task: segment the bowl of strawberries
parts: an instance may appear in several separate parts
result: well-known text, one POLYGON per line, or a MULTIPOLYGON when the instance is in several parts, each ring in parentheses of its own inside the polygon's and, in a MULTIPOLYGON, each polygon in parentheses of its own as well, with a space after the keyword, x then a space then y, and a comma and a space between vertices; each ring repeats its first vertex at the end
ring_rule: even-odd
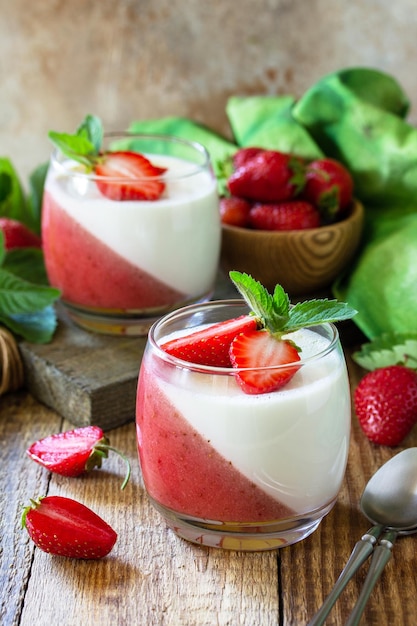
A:
POLYGON ((309 294, 326 289, 353 259, 360 242, 363 225, 363 206, 354 197, 354 186, 351 174, 341 162, 328 158, 306 161, 294 155, 272 150, 250 147, 238 149, 232 158, 232 172, 227 181, 227 193, 220 198, 220 211, 222 226, 221 266, 224 271, 236 270, 250 274, 271 290, 278 282, 292 296, 309 294))

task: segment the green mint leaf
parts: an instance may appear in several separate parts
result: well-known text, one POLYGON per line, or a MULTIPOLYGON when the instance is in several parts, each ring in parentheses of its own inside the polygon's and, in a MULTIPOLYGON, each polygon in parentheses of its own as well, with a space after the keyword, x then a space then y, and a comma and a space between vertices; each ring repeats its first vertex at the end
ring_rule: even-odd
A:
POLYGON ((50 305, 41 310, 31 314, 26 314, 14 315, 9 317, 5 316, 0 313, 0 322, 16 335, 21 336, 23 339, 32 343, 41 344, 47 343, 51 341, 57 326, 57 317, 54 307, 50 305))
POLYGON ((16 248, 6 253, 2 267, 9 272, 28 282, 46 286, 49 285, 45 267, 43 253, 41 249, 29 248, 16 248))
POLYGON ((94 150, 97 155, 101 148, 103 141, 103 128, 101 120, 96 116, 88 114, 83 121, 77 130, 77 135, 86 139, 94 146, 94 150))
POLYGON ((370 342, 362 345, 360 350, 354 353, 352 357, 355 362, 365 369, 371 371, 383 367, 400 364, 417 369, 417 332, 413 333, 385 333, 380 336, 375 338, 370 342))
POLYGON ((282 334, 292 332, 299 329, 320 324, 340 321, 352 318, 357 312, 347 304, 336 300, 318 299, 298 303, 291 308, 289 298, 281 285, 276 285, 273 296, 257 281, 247 274, 235 271, 231 271, 229 275, 232 281, 255 315, 270 332, 276 334, 282 334))
POLYGON ((262 325, 274 333, 279 332, 285 325, 289 317, 289 300, 287 295, 280 285, 276 285, 273 297, 265 288, 262 284, 251 277, 250 275, 236 271, 231 271, 229 275, 232 281, 256 317, 260 319, 262 325))
POLYGON ((43 309, 51 304, 59 298, 60 294, 59 290, 49 287, 41 285, 37 285, 20 278, 1 268, 0 271, 0 313, 3 317, 21 314, 32 314, 43 309))
POLYGON ((96 153, 95 147, 91 141, 84 136, 71 135, 64 133, 59 133, 51 130, 48 135, 54 145, 66 156, 71 159, 81 163, 90 169, 91 169, 96 153))
POLYGON ((290 310, 289 319, 285 327, 285 332, 291 332, 303 328, 319 324, 328 323, 332 323, 350 319, 358 312, 346 303, 335 300, 319 299, 321 300, 314 299, 295 304, 290 310))

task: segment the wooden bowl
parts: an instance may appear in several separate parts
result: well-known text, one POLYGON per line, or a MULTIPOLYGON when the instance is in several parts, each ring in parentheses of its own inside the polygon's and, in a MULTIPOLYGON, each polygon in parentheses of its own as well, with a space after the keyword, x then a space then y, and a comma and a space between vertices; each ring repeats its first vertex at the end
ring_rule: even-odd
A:
POLYGON ((258 280, 271 292, 278 282, 289 295, 298 295, 311 294, 329 287, 334 280, 348 265, 353 258, 361 239, 364 211, 361 203, 355 200, 349 215, 340 222, 312 229, 285 231, 263 231, 223 225, 222 234, 221 266, 224 271, 236 270, 248 273, 258 280))

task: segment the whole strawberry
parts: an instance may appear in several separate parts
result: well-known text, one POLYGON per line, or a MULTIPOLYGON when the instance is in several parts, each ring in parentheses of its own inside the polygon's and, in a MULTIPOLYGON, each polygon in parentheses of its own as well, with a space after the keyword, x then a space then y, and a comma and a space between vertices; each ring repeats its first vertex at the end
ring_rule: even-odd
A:
POLYGON ((68 477, 76 477, 97 467, 101 467, 102 459, 107 457, 110 450, 115 452, 123 458, 126 464, 126 475, 122 485, 122 489, 126 486, 130 475, 130 465, 128 460, 121 452, 110 446, 108 438, 104 436, 103 430, 97 426, 88 426, 50 435, 33 443, 26 451, 30 458, 50 471, 68 477))
POLYGON ((219 202, 220 212, 220 217, 222 224, 225 224, 233 226, 244 227, 248 226, 249 213, 251 208, 251 203, 244 199, 232 196, 221 197, 219 202))
POLYGON ((327 222, 332 222, 343 217, 352 202, 354 185, 352 176, 342 163, 330 158, 323 158, 310 162, 306 169, 306 182, 302 194, 304 198, 318 207, 321 213, 323 220, 327 222))
POLYGON ((233 165, 235 170, 247 163, 250 160, 265 150, 261 148, 255 147, 244 147, 238 149, 234 154, 232 158, 233 165))
POLYGON ((261 202, 279 202, 295 197, 303 187, 305 182, 304 166, 299 158, 285 153, 269 150, 263 150, 243 162, 228 179, 227 185, 231 194, 240 197, 261 202))
POLYGON ((84 505, 72 499, 59 496, 50 496, 31 501, 31 505, 25 508, 22 517, 22 528, 26 528, 30 537, 39 548, 45 552, 55 555, 81 559, 98 559, 107 555, 113 547, 117 539, 117 534, 100 516, 84 505))
POLYGON ((389 446, 399 445, 417 422, 417 372, 412 369, 402 365, 391 365, 385 367, 381 367, 367 373, 357 385, 354 395, 354 406, 359 423, 364 433, 372 442, 389 446))
POLYGON ((25 225, 19 221, 8 217, 0 217, 0 230, 3 232, 5 249, 10 250, 17 248, 23 248, 32 247, 41 248, 41 238, 33 232, 25 225))
POLYGON ((258 203, 249 211, 249 223, 252 228, 262 230, 299 230, 320 227, 320 213, 310 202, 298 200, 284 202, 267 204, 258 203))

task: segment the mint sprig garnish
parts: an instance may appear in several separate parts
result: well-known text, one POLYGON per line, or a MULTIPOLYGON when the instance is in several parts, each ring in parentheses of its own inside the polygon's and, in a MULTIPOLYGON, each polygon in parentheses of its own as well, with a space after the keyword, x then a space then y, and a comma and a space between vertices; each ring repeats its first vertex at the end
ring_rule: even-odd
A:
POLYGON ((74 134, 61 133, 54 131, 49 131, 48 136, 54 145, 66 156, 71 159, 81 163, 87 168, 87 171, 91 171, 98 160, 103 140, 103 126, 101 120, 96 116, 88 114, 85 118, 74 134))
POLYGON ((247 274, 232 270, 229 274, 232 281, 254 314, 260 321, 261 325, 273 334, 278 336, 296 331, 303 328, 325 323, 333 323, 350 319, 358 312, 346 303, 335 300, 321 299, 315 299, 298 303, 292 306, 289 297, 281 285, 277 285, 271 295, 264 286, 247 274))
POLYGON ((362 345, 360 350, 354 353, 352 357, 355 362, 365 369, 371 371, 383 367, 387 367, 393 365, 404 365, 413 369, 417 369, 417 332, 411 332, 407 333, 385 333, 362 345))

